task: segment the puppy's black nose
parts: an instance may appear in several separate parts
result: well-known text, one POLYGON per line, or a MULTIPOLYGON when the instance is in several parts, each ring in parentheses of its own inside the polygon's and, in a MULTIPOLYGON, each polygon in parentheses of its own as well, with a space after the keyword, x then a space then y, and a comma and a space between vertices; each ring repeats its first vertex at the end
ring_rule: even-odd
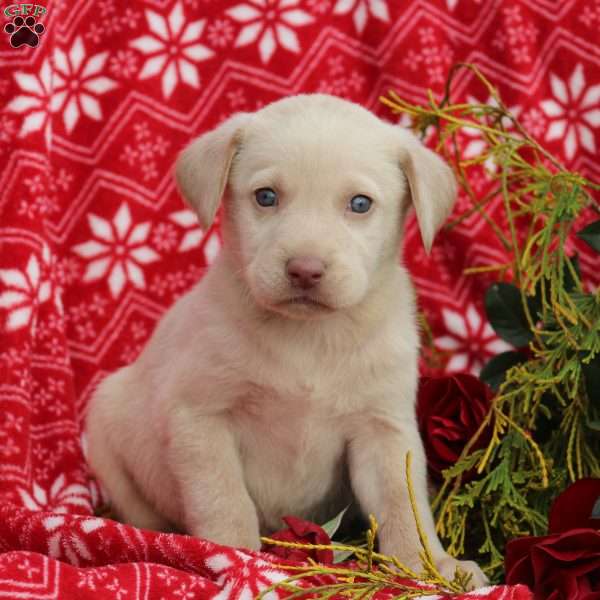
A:
POLYGON ((314 288, 322 278, 325 268, 324 262, 315 257, 298 257, 289 260, 286 265, 286 270, 288 278, 293 286, 304 290, 314 288))

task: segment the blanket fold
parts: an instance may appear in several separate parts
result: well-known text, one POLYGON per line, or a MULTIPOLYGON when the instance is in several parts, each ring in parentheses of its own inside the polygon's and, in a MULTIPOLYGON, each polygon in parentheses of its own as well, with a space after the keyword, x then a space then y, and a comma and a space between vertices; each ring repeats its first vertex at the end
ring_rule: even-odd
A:
MULTIPOLYGON (((0 26, 0 598, 202 598, 247 600, 287 575, 272 555, 232 549, 189 537, 141 531, 94 515, 103 500, 84 459, 83 415, 91 393, 106 374, 134 360, 163 312, 201 277, 218 252, 221 244, 218 223, 205 232, 177 194, 172 177, 174 157, 191 138, 237 111, 250 111, 284 95, 322 91, 358 102, 396 122, 377 98, 392 88, 411 101, 425 101, 428 88, 441 95, 449 66, 458 61, 475 61, 531 132, 572 169, 600 181, 596 155, 600 142, 600 6, 598 2, 530 0, 483 3, 479 0, 224 0, 199 0, 66 2, 50 0, 42 5, 3 4, 0 26)), ((426 256, 411 220, 404 250, 435 340, 453 352, 445 371, 477 371, 500 347, 484 317, 482 298, 490 276, 465 277, 463 268, 503 262, 506 253, 476 212, 438 238, 430 257, 426 256)), ((486 103, 487 95, 466 72, 457 83, 456 99, 486 103)), ((477 598, 528 599, 531 593, 522 586, 499 586, 480 592, 477 598)), ((592 285, 600 284, 600 274, 585 246, 577 246, 582 272, 592 285)), ((465 158, 476 155, 479 141, 475 131, 461 133, 465 158)), ((482 194, 488 184, 484 170, 472 187, 482 194)), ((460 197, 455 216, 469 208, 468 199, 460 197)), ((268 598, 285 597, 279 590, 268 598)))

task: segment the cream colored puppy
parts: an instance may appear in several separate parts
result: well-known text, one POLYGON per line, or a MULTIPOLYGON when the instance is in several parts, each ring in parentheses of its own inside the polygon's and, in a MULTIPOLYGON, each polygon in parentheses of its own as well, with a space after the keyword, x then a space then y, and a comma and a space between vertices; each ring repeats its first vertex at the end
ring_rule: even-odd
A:
POLYGON ((380 550, 418 568, 420 546, 407 494, 404 465, 406 452, 411 451, 416 499, 435 559, 443 572, 451 576, 458 565, 473 574, 475 585, 486 580, 474 562, 460 563, 445 553, 436 534, 426 492, 426 465, 415 417, 419 338, 415 321, 414 294, 406 270, 397 264, 404 222, 412 201, 426 249, 453 206, 456 185, 450 168, 405 130, 383 122, 358 105, 325 95, 302 95, 278 101, 252 114, 238 114, 192 143, 177 160, 176 175, 181 192, 207 228, 224 198, 223 250, 206 276, 165 314, 138 360, 105 379, 92 399, 87 422, 89 462, 109 494, 118 515, 136 526, 154 529, 176 528, 220 543, 259 549, 259 535, 281 528, 281 515, 293 514, 320 522, 332 517, 354 497, 364 513, 374 513, 380 524, 380 550))

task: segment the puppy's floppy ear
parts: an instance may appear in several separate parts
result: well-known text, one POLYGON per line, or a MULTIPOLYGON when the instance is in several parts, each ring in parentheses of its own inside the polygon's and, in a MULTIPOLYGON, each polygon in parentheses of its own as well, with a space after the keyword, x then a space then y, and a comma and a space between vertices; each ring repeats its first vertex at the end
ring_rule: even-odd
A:
POLYGON ((240 143, 244 127, 251 115, 246 113, 238 113, 211 131, 202 135, 187 146, 179 156, 175 166, 175 175, 178 187, 182 195, 191 207, 197 212, 201 224, 204 229, 208 228, 213 221, 226 185, 232 160, 236 150, 240 143))
POLYGON ((407 130, 395 127, 397 139, 400 147, 400 165, 408 181, 412 203, 414 207, 423 243, 428 254, 430 251, 435 235, 451 212, 456 199, 457 187, 454 175, 450 167, 435 153, 425 147, 412 133, 407 130))

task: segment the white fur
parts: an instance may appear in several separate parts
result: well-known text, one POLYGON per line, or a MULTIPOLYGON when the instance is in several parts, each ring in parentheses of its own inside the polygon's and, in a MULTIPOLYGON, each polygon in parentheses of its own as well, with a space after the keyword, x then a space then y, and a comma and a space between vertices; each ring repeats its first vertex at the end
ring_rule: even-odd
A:
MULTIPOLYGON (((87 421, 90 464, 107 490, 120 517, 137 526, 158 529, 175 528, 225 544, 259 548, 259 535, 280 528, 282 515, 293 514, 318 521, 332 517, 354 497, 365 514, 374 513, 380 524, 380 549, 417 568, 420 546, 407 495, 404 468, 406 452, 413 453, 412 473, 419 510, 436 562, 449 575, 458 563, 444 552, 435 531, 426 491, 426 462, 415 419, 418 347, 414 295, 406 270, 397 263, 404 221, 411 199, 427 249, 455 201, 455 182, 447 166, 406 131, 383 122, 359 106, 321 94, 282 99, 253 114, 239 114, 191 144, 178 159, 176 174, 181 191, 207 226, 223 198, 223 251, 203 280, 167 312, 138 360, 105 379, 92 400, 87 421), (285 275, 286 261, 301 256, 319 257, 327 267, 318 288, 305 293, 321 305, 288 302, 298 296, 285 275), (271 209, 258 206, 253 192, 262 186, 278 191, 279 204, 271 209), (352 214, 347 204, 356 193, 369 196, 375 201, 369 213, 352 214)), ((474 563, 459 563, 473 574, 475 584, 484 584, 485 577, 474 563)))

